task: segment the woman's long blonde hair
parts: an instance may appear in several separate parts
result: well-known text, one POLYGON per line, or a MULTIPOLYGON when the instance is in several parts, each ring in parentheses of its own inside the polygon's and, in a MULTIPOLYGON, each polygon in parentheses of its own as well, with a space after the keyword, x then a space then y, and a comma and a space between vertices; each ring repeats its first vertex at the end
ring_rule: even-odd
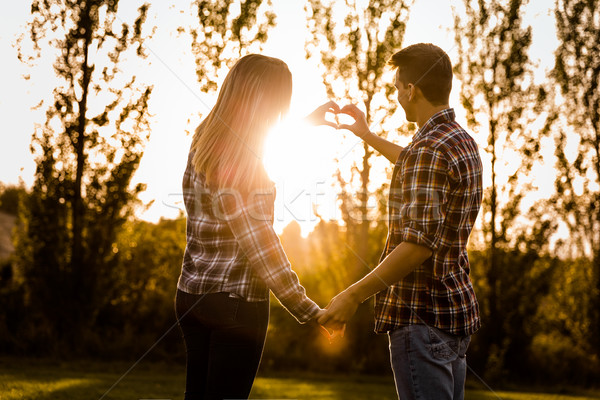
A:
POLYGON ((262 160, 264 141, 268 131, 289 109, 292 89, 292 77, 287 65, 280 59, 254 54, 250 54, 238 60, 226 77, 220 90, 215 106, 195 131, 191 149, 194 153, 193 162, 196 172, 204 174, 208 185, 214 188, 233 188, 244 191, 270 186, 270 181, 265 172, 262 160))

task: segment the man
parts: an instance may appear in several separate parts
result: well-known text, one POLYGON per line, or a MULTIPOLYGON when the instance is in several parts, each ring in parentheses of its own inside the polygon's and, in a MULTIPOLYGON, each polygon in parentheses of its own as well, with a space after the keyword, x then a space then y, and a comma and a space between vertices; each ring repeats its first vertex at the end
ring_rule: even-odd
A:
POLYGON ((407 120, 418 123, 419 129, 405 149, 370 133, 364 113, 352 104, 340 109, 330 103, 327 110, 350 115, 356 121, 351 125, 339 125, 339 129, 348 129, 361 138, 395 164, 390 187, 389 204, 389 233, 380 264, 366 276, 333 298, 318 323, 334 329, 341 329, 355 312, 359 303, 375 294, 375 331, 389 334, 391 359, 398 395, 402 399, 463 399, 466 370, 465 354, 472 334, 480 327, 479 308, 469 275, 467 241, 480 208, 482 196, 482 166, 476 142, 455 120, 455 114, 449 103, 452 80, 452 67, 448 55, 436 45, 420 43, 407 47, 393 55, 389 63, 397 68, 395 80, 399 102, 406 114, 407 120))

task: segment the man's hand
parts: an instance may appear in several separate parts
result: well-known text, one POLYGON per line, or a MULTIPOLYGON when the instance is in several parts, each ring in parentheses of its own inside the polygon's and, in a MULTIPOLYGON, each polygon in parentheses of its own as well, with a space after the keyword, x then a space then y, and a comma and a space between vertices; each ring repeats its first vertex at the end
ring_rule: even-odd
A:
POLYGON ((317 319, 317 322, 322 325, 335 331, 343 331, 345 329, 345 325, 355 313, 359 304, 348 291, 343 291, 332 299, 326 308, 324 313, 320 314, 317 319))
POLYGON ((308 122, 314 125, 326 125, 338 129, 338 123, 336 122, 329 121, 325 119, 326 113, 331 113, 337 115, 340 111, 339 107, 334 101, 330 101, 320 106, 305 118, 308 122))
POLYGON ((355 104, 350 104, 345 106, 341 109, 339 113, 345 114, 350 116, 356 121, 351 125, 345 124, 338 125, 338 129, 345 129, 349 130, 353 133, 360 138, 364 138, 370 131, 365 115, 355 104))
POLYGON ((330 327, 327 327, 318 323, 318 321, 327 311, 323 309, 320 309, 315 317, 309 322, 318 325, 321 334, 331 343, 338 337, 343 337, 345 332, 345 325, 343 325, 341 329, 334 329, 330 327))

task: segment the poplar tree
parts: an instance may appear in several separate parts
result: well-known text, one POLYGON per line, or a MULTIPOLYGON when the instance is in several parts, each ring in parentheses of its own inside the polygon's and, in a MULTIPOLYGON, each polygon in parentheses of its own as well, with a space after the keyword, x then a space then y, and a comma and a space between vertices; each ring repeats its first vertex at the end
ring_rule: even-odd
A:
MULTIPOLYGON (((574 0, 557 0, 555 7, 556 30, 559 43, 555 53, 555 64, 551 76, 558 87, 562 99, 554 112, 567 122, 567 129, 562 126, 556 140, 557 171, 555 205, 555 210, 569 229, 573 243, 577 248, 577 256, 582 260, 588 258, 591 262, 589 276, 591 289, 588 294, 590 301, 587 310, 590 343, 594 353, 600 358, 600 177, 600 41, 600 4, 594 1, 574 0), (576 157, 568 155, 569 143, 573 139, 576 144, 576 157), (579 182, 582 186, 577 188, 579 182)), ((586 263, 581 263, 580 269, 586 267, 586 263)))
POLYGON ((78 343, 94 323, 99 309, 109 300, 118 258, 116 243, 117 234, 132 211, 138 195, 144 188, 143 184, 131 186, 131 179, 137 168, 149 135, 148 116, 148 102, 152 88, 139 82, 134 73, 126 72, 125 63, 145 59, 144 41, 147 36, 145 22, 149 6, 142 3, 133 21, 126 23, 118 12, 119 0, 33 0, 31 4, 31 19, 20 42, 19 58, 28 64, 46 56, 54 58, 53 67, 57 82, 46 108, 46 121, 35 129, 30 147, 36 162, 34 182, 20 217, 21 227, 17 240, 18 266, 24 277, 33 332, 38 332, 37 338, 53 345, 69 343, 70 348, 78 343))
POLYGON ((479 354, 487 354, 486 374, 488 379, 501 378, 506 370, 517 371, 526 367, 520 358, 531 342, 535 332, 525 329, 537 309, 538 300, 548 289, 550 269, 542 257, 547 249, 547 241, 554 228, 553 224, 538 212, 522 210, 522 201, 531 188, 525 182, 540 145, 535 133, 529 130, 536 92, 533 84, 532 65, 528 54, 531 43, 531 27, 524 26, 523 15, 527 0, 482 1, 464 0, 464 13, 455 14, 455 35, 458 52, 458 61, 455 66, 455 74, 461 82, 461 103, 466 111, 469 128, 477 134, 487 134, 486 144, 483 148, 491 182, 485 190, 482 211, 482 230, 484 234, 485 257, 472 267, 483 319, 483 330, 477 337, 479 354), (526 215, 530 218, 531 230, 519 226, 519 220, 526 215))

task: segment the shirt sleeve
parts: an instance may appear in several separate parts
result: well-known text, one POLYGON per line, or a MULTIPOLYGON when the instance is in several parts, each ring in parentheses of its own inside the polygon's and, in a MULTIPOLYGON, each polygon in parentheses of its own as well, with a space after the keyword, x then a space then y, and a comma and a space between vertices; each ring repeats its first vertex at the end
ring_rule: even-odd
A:
POLYGON ((318 305, 306 296, 305 290, 294 271, 272 226, 273 210, 275 195, 274 190, 269 190, 251 193, 243 196, 239 192, 220 193, 219 200, 223 213, 222 217, 226 219, 227 223, 242 251, 246 256, 252 268, 287 310, 302 324, 314 318, 320 309, 318 305))
POLYGON ((427 247, 433 251, 439 247, 441 238, 441 231, 444 220, 449 187, 448 174, 448 162, 441 151, 424 145, 414 147, 407 156, 403 175, 401 219, 400 235, 401 241, 412 242, 427 247))

